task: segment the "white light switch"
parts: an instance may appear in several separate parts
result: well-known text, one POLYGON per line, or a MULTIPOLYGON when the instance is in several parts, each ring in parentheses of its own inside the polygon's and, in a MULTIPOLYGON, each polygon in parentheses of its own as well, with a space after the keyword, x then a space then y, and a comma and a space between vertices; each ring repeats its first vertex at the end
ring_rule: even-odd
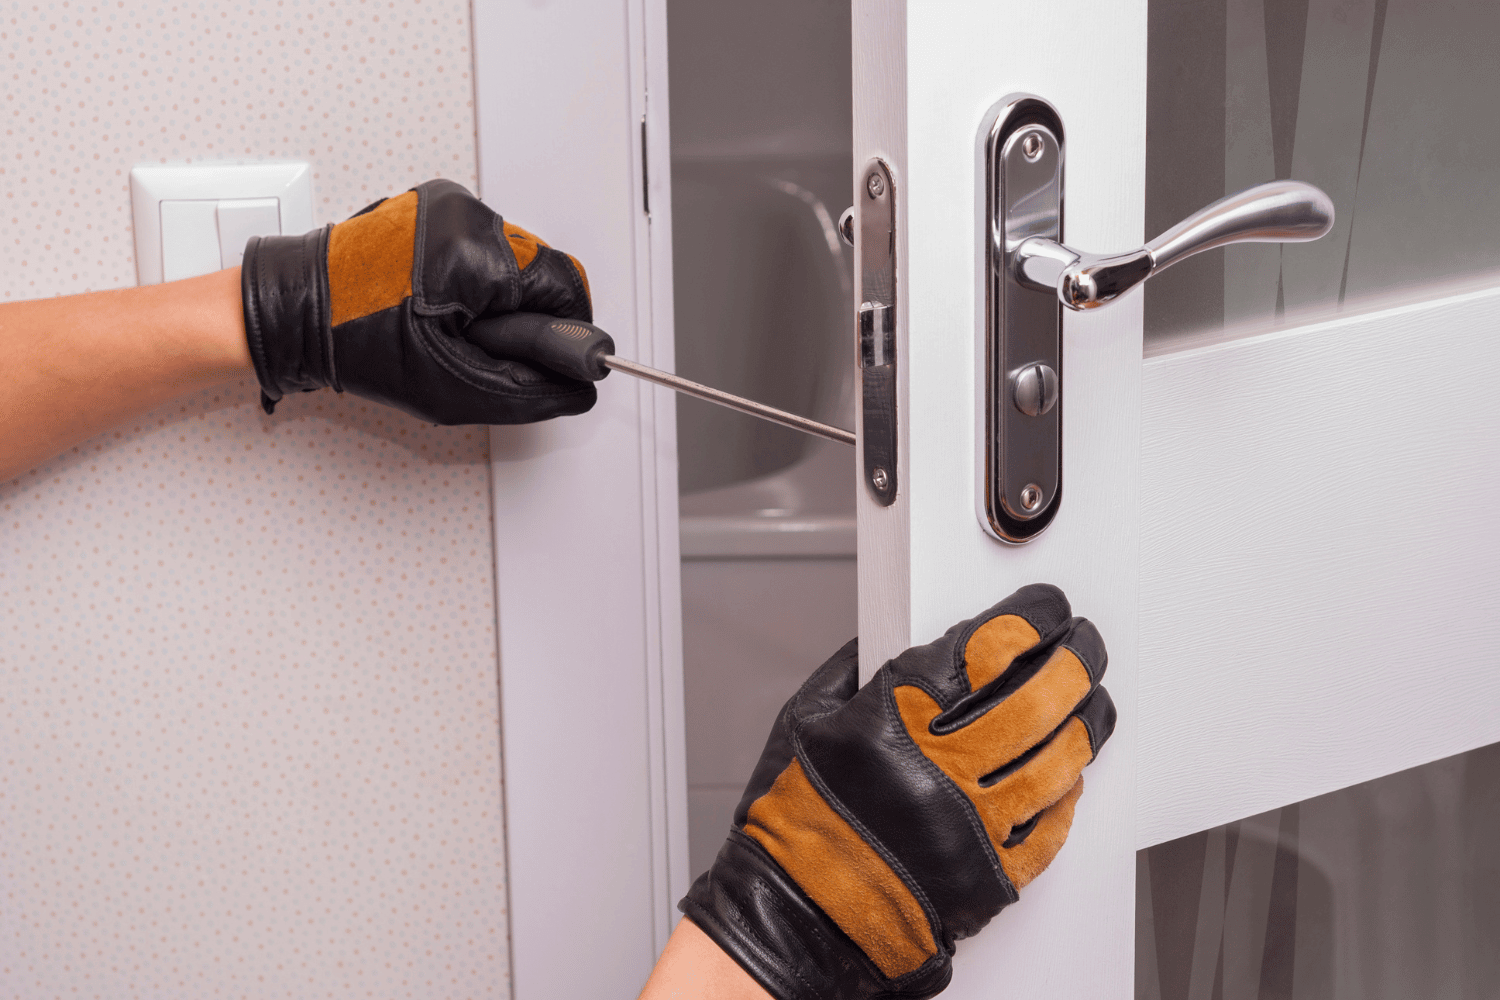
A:
POLYGON ((162 281, 171 281, 211 272, 220 268, 220 250, 215 218, 217 202, 206 200, 169 200, 160 202, 161 245, 162 249, 162 281))
POLYGON ((174 166, 142 165, 131 170, 131 191, 139 284, 148 284, 179 279, 240 265, 246 240, 255 235, 298 235, 313 229, 311 170, 309 163, 297 161, 272 161, 255 163, 199 164, 174 166))
POLYGON ((279 199, 273 198, 222 200, 217 203, 217 226, 220 255, 220 267, 235 267, 241 264, 246 243, 252 236, 281 234, 279 199))

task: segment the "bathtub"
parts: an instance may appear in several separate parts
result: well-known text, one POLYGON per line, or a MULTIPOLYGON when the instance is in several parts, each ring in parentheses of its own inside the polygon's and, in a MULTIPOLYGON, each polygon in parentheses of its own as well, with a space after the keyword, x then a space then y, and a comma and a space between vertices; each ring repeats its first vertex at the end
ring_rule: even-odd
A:
MULTIPOLYGON (((679 400, 683 622, 690 862, 694 876, 707 868, 729 828, 732 813, 779 708, 814 668, 854 635, 857 621, 854 492, 858 484, 854 450, 690 399, 679 400)), ((677 370, 690 378, 844 427, 853 426, 854 368, 851 286, 852 254, 839 240, 834 225, 850 183, 847 161, 836 157, 756 156, 673 160, 677 370)))

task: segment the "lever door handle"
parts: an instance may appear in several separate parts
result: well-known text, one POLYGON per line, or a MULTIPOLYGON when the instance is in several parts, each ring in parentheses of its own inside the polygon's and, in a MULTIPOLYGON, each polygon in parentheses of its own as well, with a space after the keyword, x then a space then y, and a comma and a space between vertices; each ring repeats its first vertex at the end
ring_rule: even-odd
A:
POLYGON ((1252 187, 1207 206, 1137 250, 1111 255, 1088 254, 1042 236, 1029 238, 1016 247, 1012 258, 1018 284, 1042 292, 1055 289, 1060 303, 1074 310, 1096 309, 1185 258, 1213 248, 1241 242, 1301 242, 1315 240, 1332 230, 1335 209, 1329 196, 1313 185, 1284 179, 1252 187))
POLYGON ((1137 250, 1109 255, 1087 253, 1067 245, 1063 230, 1065 135, 1058 109, 1039 97, 1017 93, 996 103, 980 124, 976 177, 982 185, 975 203, 983 212, 976 227, 985 310, 979 329, 979 424, 976 437, 977 513, 983 528, 1002 542, 1023 543, 1039 535, 1057 517, 1062 495, 1063 412, 1067 396, 1063 357, 1063 309, 1084 310, 1105 305, 1168 267, 1196 253, 1237 242, 1286 242, 1315 240, 1332 229, 1335 208, 1326 193, 1306 183, 1282 180, 1247 189, 1206 207, 1137 250))

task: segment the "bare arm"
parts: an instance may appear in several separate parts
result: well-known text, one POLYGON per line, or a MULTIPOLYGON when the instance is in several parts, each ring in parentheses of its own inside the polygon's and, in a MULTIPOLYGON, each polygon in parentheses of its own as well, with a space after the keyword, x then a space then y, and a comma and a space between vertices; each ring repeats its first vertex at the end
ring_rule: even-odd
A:
POLYGON ((251 370, 242 317, 239 267, 191 279, 157 285, 47 299, 0 304, 0 482, 15 477, 65 449, 127 419, 190 392, 236 377, 251 370))
POLYGON ((698 1000, 771 1000, 770 995, 696 925, 685 918, 680 920, 641 995, 639 1000, 675 1000, 679 998, 698 1000))

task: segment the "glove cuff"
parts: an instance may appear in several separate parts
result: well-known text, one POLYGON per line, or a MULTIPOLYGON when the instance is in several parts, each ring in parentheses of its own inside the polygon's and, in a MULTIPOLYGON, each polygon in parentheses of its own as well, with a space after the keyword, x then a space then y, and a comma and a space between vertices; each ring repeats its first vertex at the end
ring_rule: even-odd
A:
POLYGON ((951 958, 943 948, 920 967, 896 979, 886 978, 848 936, 804 894, 758 843, 738 831, 731 832, 710 870, 698 879, 678 907, 777 1000, 924 1000, 944 990, 951 979, 951 958))
POLYGON ((342 391, 333 359, 327 266, 328 226, 303 235, 253 237, 247 242, 242 267, 242 301, 248 346, 262 391, 262 405, 268 414, 286 393, 329 387, 342 391))

